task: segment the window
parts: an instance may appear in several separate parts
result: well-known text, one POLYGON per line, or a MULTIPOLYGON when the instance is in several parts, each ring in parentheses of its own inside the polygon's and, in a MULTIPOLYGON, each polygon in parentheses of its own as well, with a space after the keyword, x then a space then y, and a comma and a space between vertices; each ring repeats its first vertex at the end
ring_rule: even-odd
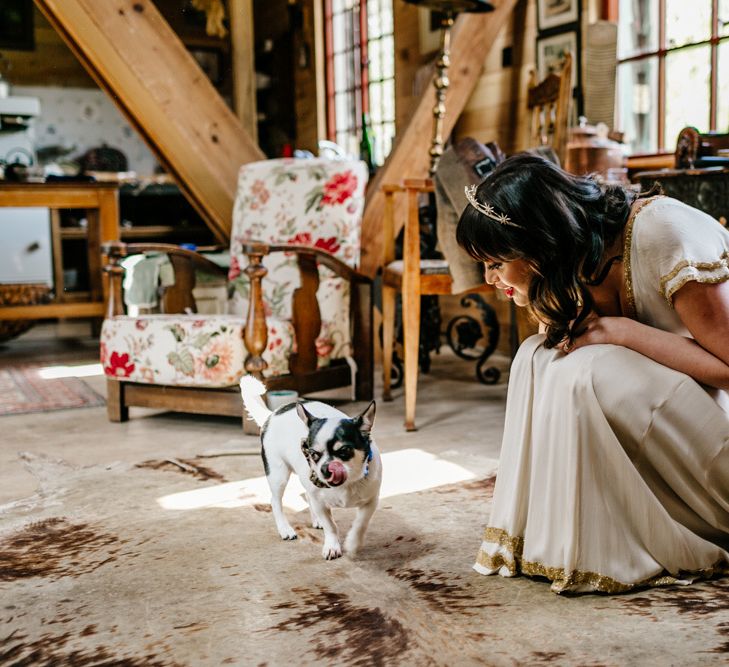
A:
POLYGON ((377 164, 382 164, 390 150, 395 131, 394 48, 392 0, 325 0, 325 24, 327 91, 327 130, 329 139, 338 143, 348 153, 358 156, 363 112, 368 114, 374 141, 374 159, 377 164))
POLYGON ((619 0, 618 58, 618 111, 621 127, 634 153, 674 149, 679 131, 690 124, 703 132, 711 130, 729 132, 729 0, 619 0))

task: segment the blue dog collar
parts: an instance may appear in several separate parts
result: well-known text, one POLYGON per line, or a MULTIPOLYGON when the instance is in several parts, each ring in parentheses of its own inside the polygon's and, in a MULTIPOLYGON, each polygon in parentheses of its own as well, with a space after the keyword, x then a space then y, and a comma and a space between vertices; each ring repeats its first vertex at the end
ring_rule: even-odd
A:
POLYGON ((363 476, 365 479, 368 477, 369 471, 369 464, 373 457, 373 456, 371 449, 366 459, 364 466, 364 471, 363 476))

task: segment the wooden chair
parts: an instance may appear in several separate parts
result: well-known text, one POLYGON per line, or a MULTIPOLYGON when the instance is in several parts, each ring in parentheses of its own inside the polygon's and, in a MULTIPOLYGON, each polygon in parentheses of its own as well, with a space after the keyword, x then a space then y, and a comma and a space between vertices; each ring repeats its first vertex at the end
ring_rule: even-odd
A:
POLYGON ((359 255, 359 233, 367 174, 364 162, 312 160, 273 160, 248 164, 241 168, 231 238, 231 269, 227 276, 232 298, 227 306, 234 315, 197 315, 193 294, 196 267, 218 274, 223 270, 196 252, 170 245, 110 243, 103 248, 109 259, 106 269, 110 285, 107 315, 102 328, 101 357, 108 381, 108 413, 110 421, 127 421, 129 406, 160 407, 183 412, 243 416, 238 380, 245 372, 264 378, 268 389, 294 389, 300 394, 351 385, 357 401, 373 397, 372 281, 355 270, 359 255), (146 252, 167 252, 175 272, 175 284, 162 291, 161 313, 125 317, 122 293, 123 257, 146 252))
MULTIPOLYGON (((420 301, 422 295, 453 295, 452 287, 453 283, 447 260, 420 259, 419 197, 434 192, 434 185, 432 179, 407 179, 401 184, 385 184, 382 188, 385 198, 383 234, 384 238, 382 285, 383 341, 383 400, 391 400, 391 378, 396 296, 399 291, 402 295, 402 313, 404 360, 405 424, 406 431, 416 431, 415 421, 418 369, 418 355, 420 336, 420 301), (403 250, 403 260, 395 260, 395 197, 402 194, 407 197, 407 212, 404 225, 403 250)), ((485 283, 481 288, 467 290, 471 292, 493 290, 485 283)))
POLYGON ((538 82, 536 72, 532 70, 528 87, 527 106, 529 110, 530 146, 549 146, 554 150, 561 164, 565 164, 570 102, 572 95, 571 73, 572 69, 572 56, 568 52, 565 56, 562 68, 559 73, 550 73, 542 82, 538 82))

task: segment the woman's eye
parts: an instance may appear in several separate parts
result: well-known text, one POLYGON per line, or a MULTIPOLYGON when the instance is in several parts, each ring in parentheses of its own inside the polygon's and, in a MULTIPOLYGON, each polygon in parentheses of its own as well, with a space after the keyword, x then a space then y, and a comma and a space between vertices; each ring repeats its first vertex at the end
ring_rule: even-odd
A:
POLYGON ((487 264, 487 269, 490 270, 496 270, 502 267, 502 263, 498 262, 495 263, 493 263, 487 264))

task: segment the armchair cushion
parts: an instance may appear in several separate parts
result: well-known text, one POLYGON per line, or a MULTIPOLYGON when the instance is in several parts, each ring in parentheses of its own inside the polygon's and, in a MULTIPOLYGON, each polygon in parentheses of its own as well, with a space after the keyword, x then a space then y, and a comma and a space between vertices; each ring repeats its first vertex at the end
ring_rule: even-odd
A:
MULTIPOLYGON (((101 362, 106 375, 124 381, 162 385, 208 387, 225 387, 237 384, 244 373, 245 348, 243 343, 244 319, 227 315, 157 315, 153 314, 134 317, 118 316, 104 321, 101 334, 101 362)), ((276 375, 288 372, 288 359, 293 346, 293 328, 290 322, 273 317, 268 319, 268 344, 263 356, 269 365, 265 375, 276 375)))

